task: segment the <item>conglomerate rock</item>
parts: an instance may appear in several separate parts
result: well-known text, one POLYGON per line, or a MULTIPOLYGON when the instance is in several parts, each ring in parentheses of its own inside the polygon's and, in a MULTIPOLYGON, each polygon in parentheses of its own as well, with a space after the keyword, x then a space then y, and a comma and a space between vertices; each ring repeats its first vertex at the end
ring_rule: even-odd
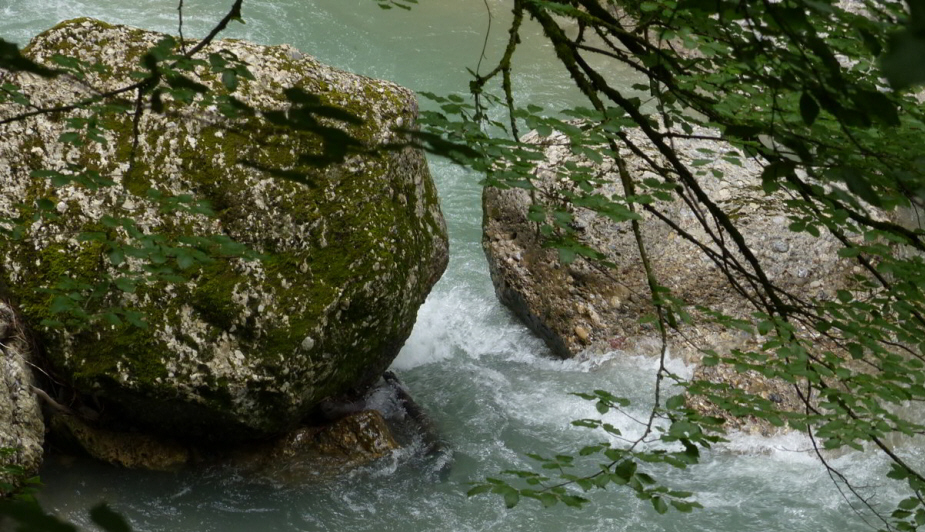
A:
MULTIPOLYGON (((276 435, 293 427, 325 398, 364 388, 382 375, 410 333, 418 308, 447 265, 446 228, 422 151, 399 146, 405 139, 396 127, 413 128, 418 106, 411 90, 330 68, 288 46, 262 46, 239 41, 215 41, 195 57, 206 59, 212 53, 246 62, 254 80, 239 77, 234 97, 255 111, 228 119, 215 102, 182 107, 166 92, 162 96, 163 113, 146 94, 146 112, 137 116, 134 90, 102 119, 101 140, 69 145, 58 140, 76 118, 92 118, 86 110, 42 115, 1 126, 0 135, 0 218, 22 220, 20 239, 0 239, 0 272, 25 318, 38 329, 55 375, 102 410, 102 416, 175 437, 228 441, 276 435), (40 327, 67 317, 55 312, 54 298, 69 292, 42 292, 59 285, 66 276, 89 314, 105 317, 84 327, 40 327), (62 185, 33 172, 48 169, 72 176, 80 166, 115 183, 95 189, 73 182, 62 185), (230 257, 198 237, 217 235, 245 245, 257 258, 230 257), (340 129, 346 134, 323 139, 314 131, 281 127, 279 123, 298 114, 318 126, 340 129), (362 149, 342 162, 319 167, 311 157, 339 151, 348 135, 362 149), (148 326, 136 327, 123 314, 105 315, 107 307, 140 312, 148 326), (93 300, 83 286, 107 286, 104 296, 93 300), (187 276, 186 280, 157 273, 160 267, 187 276), (132 286, 133 275, 157 279, 132 286), (201 212, 198 202, 208 202, 215 215, 201 212)), ((66 75, 51 79, 22 74, 10 76, 38 106, 63 105, 132 83, 130 72, 144 68, 144 53, 164 37, 152 32, 83 19, 63 23, 35 38, 25 51, 35 62, 51 65, 56 53, 104 66, 87 70, 83 82, 66 75)), ((222 76, 206 69, 206 60, 186 77, 221 95, 222 76)), ((9 104, 0 109, 0 119, 29 109, 9 104)), ((192 97, 200 104, 205 97, 194 89, 192 97)))
POLYGON ((17 469, 8 473, 0 470, 0 495, 6 491, 2 485, 6 484, 14 489, 20 486, 24 479, 33 476, 41 463, 45 430, 39 400, 33 390, 36 383, 31 367, 36 363, 33 350, 17 317, 9 305, 0 302, 0 451, 0 466, 17 469))
MULTIPOLYGON (((544 138, 533 132, 525 140, 544 145, 546 160, 540 165, 534 183, 536 190, 487 188, 484 192, 483 244, 497 296, 559 356, 570 357, 583 353, 622 351, 629 353, 658 354, 661 345, 656 328, 650 323, 640 323, 641 317, 654 314, 650 292, 630 223, 617 223, 582 207, 572 207, 573 223, 583 243, 603 253, 615 267, 609 268, 578 259, 568 265, 561 263, 556 250, 544 247, 538 224, 528 218, 530 206, 542 198, 560 197, 562 189, 573 185, 557 176, 556 168, 570 161, 585 165, 595 164, 571 154, 566 136, 557 133, 544 138)), ((818 238, 790 231, 788 214, 782 194, 766 195, 761 188, 760 167, 728 145, 714 141, 674 139, 682 161, 703 171, 698 182, 714 202, 729 213, 772 282, 792 294, 822 300, 833 297, 853 268, 837 255, 840 243, 826 232, 818 238), (712 170, 722 172, 723 178, 715 177, 712 170)), ((726 276, 703 251, 686 240, 657 218, 640 209, 642 233, 657 281, 690 305, 708 307, 737 318, 750 319, 755 308, 731 287, 726 276)), ((670 353, 696 364, 705 348, 727 353, 732 349, 753 349, 761 343, 760 338, 707 321, 701 314, 695 324, 668 338, 670 353)), ((723 366, 697 369, 697 377, 724 382, 765 396, 785 407, 795 407, 797 399, 785 383, 770 382, 756 375, 742 376, 723 366)), ((674 223, 700 241, 709 240, 693 211, 679 200, 656 205, 674 223)), ((607 159, 598 167, 607 182, 593 191, 607 196, 624 194, 613 160, 607 159)), ((640 158, 627 151, 620 153, 636 180, 655 177, 640 158)), ((642 146, 641 133, 631 129, 629 136, 642 146)), ((714 136, 708 131, 696 131, 700 137, 714 136)), ((649 153, 658 162, 660 154, 649 153)))

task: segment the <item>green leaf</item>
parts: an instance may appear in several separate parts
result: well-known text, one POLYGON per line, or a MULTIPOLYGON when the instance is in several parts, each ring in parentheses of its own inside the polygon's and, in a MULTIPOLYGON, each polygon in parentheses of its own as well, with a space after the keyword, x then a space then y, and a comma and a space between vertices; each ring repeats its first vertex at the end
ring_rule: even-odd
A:
POLYGON ((177 263, 179 268, 183 270, 187 269, 191 267, 195 264, 195 259, 191 254, 187 253, 180 253, 177 257, 177 263))
POLYGON ((634 461, 630 460, 624 460, 617 465, 614 469, 614 474, 620 478, 627 482, 634 476, 637 469, 637 465, 634 461))
POLYGON ((221 53, 210 53, 208 57, 209 62, 212 69, 215 70, 220 71, 225 69, 228 62, 221 53))
POLYGON ((111 509, 104 503, 92 508, 90 512, 91 519, 106 532, 131 532, 131 528, 123 517, 111 509))
POLYGON ((467 491, 467 496, 470 497, 488 492, 492 489, 492 485, 488 484, 483 484, 474 487, 467 491))
POLYGON ((225 70, 222 74, 222 82, 225 87, 229 92, 233 92, 237 89, 238 85, 238 78, 236 72, 233 70, 225 70))
POLYGON ((837 253, 840 257, 847 258, 852 258, 856 257, 861 254, 861 249, 857 247, 843 247, 838 250, 837 253))
POLYGON ((41 198, 37 200, 37 205, 40 210, 47 211, 55 211, 55 203, 47 198, 41 198))
POLYGON ((537 495, 544 508, 548 508, 553 506, 557 504, 558 500, 556 496, 548 492, 544 492, 537 495))
POLYGON ((879 38, 865 28, 859 28, 859 32, 865 45, 873 56, 879 56, 883 50, 883 46, 879 38))
POLYGON ((585 504, 589 502, 588 500, 582 497, 566 495, 561 495, 560 498, 565 505, 571 507, 577 508, 581 508, 585 504))
POLYGON ((520 494, 516 489, 510 488, 505 490, 503 495, 506 508, 510 509, 515 507, 519 502, 520 498, 520 494))
POLYGON ((808 92, 804 92, 801 97, 799 103, 800 113, 805 125, 812 126, 818 117, 820 111, 820 107, 816 101, 808 92))
POLYGON ((124 277, 119 277, 114 280, 114 283, 118 289, 124 292, 130 293, 134 293, 136 289, 136 284, 134 280, 130 278, 124 277))
POLYGON ((69 144, 82 145, 82 137, 80 133, 76 132, 65 132, 60 135, 58 140, 63 143, 69 144))
POLYGON ((653 507, 657 513, 661 514, 665 514, 668 510, 668 506, 664 499, 657 496, 652 498, 652 503, 653 507))
POLYGON ((770 321, 761 321, 758 325, 758 332, 762 335, 766 335, 775 329, 774 323, 770 321))
POLYGON ((896 104, 886 95, 878 91, 870 90, 858 91, 854 98, 861 111, 869 113, 875 118, 886 125, 892 127, 899 127, 900 121, 896 104))
POLYGON ((909 31, 902 31, 894 35, 890 40, 887 51, 882 57, 880 65, 883 73, 894 89, 902 90, 925 82, 925 61, 920 60, 925 56, 925 34, 909 31))
POLYGON ((125 254, 123 248, 116 248, 110 252, 109 257, 110 261, 113 266, 119 266, 125 262, 125 254))
POLYGON ((841 167, 832 173, 840 176, 848 187, 850 191, 865 201, 876 207, 881 207, 881 198, 874 189, 869 179, 856 168, 852 167, 841 167))
POLYGON ((125 311, 125 319, 132 325, 141 329, 147 329, 149 325, 144 319, 144 315, 140 312, 134 311, 125 311))
POLYGON ((670 410, 675 410, 680 409, 684 407, 686 403, 686 399, 683 394, 679 394, 671 397, 666 402, 666 407, 670 410))
POLYGON ((899 508, 905 510, 912 510, 919 506, 920 502, 916 497, 909 497, 909 498, 902 500, 898 505, 899 508))
POLYGON ((51 69, 34 62, 23 55, 16 44, 2 39, 0 39, 0 69, 4 69, 12 72, 20 71, 33 73, 47 78, 56 76, 64 72, 56 69, 51 69))
POLYGON ((76 306, 71 298, 58 295, 60 296, 55 296, 49 309, 52 314, 58 314, 68 312, 76 306))

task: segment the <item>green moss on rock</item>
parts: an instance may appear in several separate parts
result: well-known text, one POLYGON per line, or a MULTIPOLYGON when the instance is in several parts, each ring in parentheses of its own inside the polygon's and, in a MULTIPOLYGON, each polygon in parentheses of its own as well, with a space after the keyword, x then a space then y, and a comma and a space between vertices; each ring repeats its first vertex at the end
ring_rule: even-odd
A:
MULTIPOLYGON (((132 112, 111 112, 104 117, 109 142, 90 144, 71 154, 56 143, 65 123, 37 118, 33 135, 0 135, 0 156, 10 156, 11 172, 0 180, 12 194, 0 199, 0 216, 16 213, 30 198, 53 195, 68 206, 58 220, 32 224, 22 242, 0 241, 3 274, 35 324, 50 316, 48 296, 35 296, 65 274, 93 284, 128 272, 115 270, 102 243, 74 241, 75 234, 100 226, 103 216, 131 218, 142 233, 161 236, 160 245, 183 247, 190 237, 221 234, 246 245, 263 259, 228 258, 212 249, 214 261, 182 271, 188 280, 161 280, 126 294, 114 287, 97 303, 144 312, 147 328, 101 323, 85 330, 45 330, 42 335, 56 370, 82 394, 94 395, 124 422, 175 435, 221 439, 260 437, 292 427, 323 400, 366 385, 387 367, 411 332, 417 310, 447 264, 446 229, 422 153, 410 149, 374 153, 377 145, 394 141, 393 125, 414 123, 416 108, 412 93, 395 85, 330 69, 288 48, 225 41, 211 45, 209 52, 224 47, 248 62, 257 81, 243 80, 235 96, 259 111, 287 110, 284 89, 296 86, 317 95, 322 105, 335 106, 363 120, 357 125, 320 117, 327 126, 342 128, 372 153, 349 156, 343 163, 317 168, 300 157, 323 151, 317 132, 282 129, 257 115, 228 120, 209 105, 182 107, 166 98, 166 114, 146 113, 140 121, 136 147, 132 112), (118 185, 94 191, 75 185, 30 192, 30 170, 62 167, 69 156, 111 177, 118 185), (168 213, 148 195, 152 188, 167 198, 188 196, 211 205, 215 216, 180 209, 168 213), (274 177, 283 171, 293 180, 274 177)), ((124 84, 136 58, 163 36, 83 19, 64 23, 42 34, 28 48, 37 62, 59 52, 106 64, 101 73, 89 73, 88 81, 103 90, 124 84), (101 42, 118 52, 110 55, 92 44, 101 42)), ((32 90, 52 97, 73 88, 60 80, 30 80, 32 90)), ((218 93, 224 90, 212 72, 189 74, 218 93)), ((111 240, 139 246, 121 227, 103 229, 111 240)), ((145 262, 129 257, 128 274, 143 275, 145 262)), ((169 257, 162 266, 180 267, 169 257)))

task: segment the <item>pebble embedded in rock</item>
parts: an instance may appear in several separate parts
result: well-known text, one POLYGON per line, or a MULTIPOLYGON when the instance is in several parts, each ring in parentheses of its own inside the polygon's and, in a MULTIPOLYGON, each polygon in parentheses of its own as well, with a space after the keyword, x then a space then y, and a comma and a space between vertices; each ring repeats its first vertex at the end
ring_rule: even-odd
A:
POLYGON ((588 342, 590 337, 589 331, 580 325, 575 327, 575 333, 578 338, 583 342, 588 342))
POLYGON ((790 250, 790 245, 786 240, 776 239, 771 242, 771 249, 776 252, 780 253, 784 253, 790 250))
POLYGON ((305 350, 310 350, 314 347, 315 343, 314 339, 310 337, 305 337, 301 343, 301 347, 305 350))

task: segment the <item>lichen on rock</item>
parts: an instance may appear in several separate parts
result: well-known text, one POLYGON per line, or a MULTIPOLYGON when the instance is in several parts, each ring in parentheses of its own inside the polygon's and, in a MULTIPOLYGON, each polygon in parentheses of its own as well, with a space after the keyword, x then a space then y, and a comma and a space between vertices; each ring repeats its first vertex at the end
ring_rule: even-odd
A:
MULTIPOLYGON (((39 116, 5 125, 0 133, 0 218, 25 220, 23 239, 0 239, 0 269, 26 319, 36 325, 51 317, 52 296, 40 290, 54 286, 64 275, 91 286, 131 274, 150 277, 151 268, 168 267, 187 279, 164 276, 129 289, 114 284, 87 311, 119 307, 141 312, 148 326, 143 329, 122 320, 95 323, 92 327, 45 329, 40 334, 54 372, 81 394, 105 404, 107 414, 150 430, 218 441, 260 437, 288 430, 326 398, 373 383, 396 355, 413 327, 417 310, 447 264, 447 236, 435 189, 421 151, 393 146, 402 139, 395 126, 413 127, 418 109, 413 93, 396 85, 332 69, 288 46, 267 47, 239 41, 215 41, 202 52, 230 54, 247 64, 254 80, 241 78, 234 96, 256 112, 228 119, 216 105, 182 106, 165 93, 163 114, 148 109, 135 123, 133 98, 105 114, 104 141, 70 145, 58 141, 71 118, 92 116, 83 110, 39 116), (319 115, 320 123, 343 130, 363 148, 338 164, 315 167, 302 155, 323 153, 325 140, 315 132, 282 127, 265 118, 291 113, 293 88, 327 110, 336 109, 358 119, 345 122, 319 115), (79 166, 115 182, 97 189, 74 183, 57 186, 31 175, 35 170, 56 170, 66 174, 79 166), (260 258, 228 257, 196 239, 212 234, 244 245, 260 258), (116 245, 147 249, 147 260, 140 252, 113 259, 116 245), (213 259, 184 264, 180 256, 200 250, 213 259), (43 215, 40 202, 46 198, 55 206, 52 215, 43 215), (208 202, 214 215, 189 207, 208 202), (276 177, 281 172, 297 180, 276 177)), ((85 19, 63 23, 35 38, 25 51, 35 61, 47 64, 56 53, 103 65, 79 83, 64 75, 50 80, 22 74, 14 78, 37 105, 66 104, 100 92, 129 84, 138 59, 164 35, 85 19)), ((223 91, 220 78, 200 64, 187 77, 217 93, 223 91)), ((23 109, 11 104, 0 110, 0 116, 10 116, 23 109)))

